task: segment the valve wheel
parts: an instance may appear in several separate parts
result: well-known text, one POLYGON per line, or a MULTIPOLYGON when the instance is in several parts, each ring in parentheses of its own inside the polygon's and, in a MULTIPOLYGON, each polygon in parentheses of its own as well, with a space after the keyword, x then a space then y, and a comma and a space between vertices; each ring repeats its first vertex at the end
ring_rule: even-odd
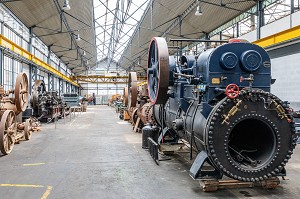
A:
POLYGON ((6 110, 2 116, 1 120, 0 133, 0 148, 1 152, 5 155, 8 155, 12 150, 14 146, 15 140, 15 136, 17 128, 15 114, 12 110, 6 110))
POLYGON ((14 95, 15 93, 15 103, 17 110, 17 111, 22 112, 26 110, 28 103, 28 97, 29 93, 28 84, 28 79, 26 73, 19 73, 16 79, 15 88, 14 95))
POLYGON ((239 93, 239 87, 235 84, 229 84, 226 88, 225 92, 227 97, 231 99, 233 99, 237 97, 238 97, 239 93))
POLYGON ((147 73, 148 93, 151 105, 158 104, 163 104, 167 101, 168 97, 167 94, 169 83, 169 56, 168 47, 165 39, 160 37, 155 37, 151 40, 148 52, 148 68, 147 73))
POLYGON ((129 108, 130 107, 136 107, 137 99, 137 76, 136 72, 131 72, 129 73, 128 86, 128 97, 127 99, 129 108))

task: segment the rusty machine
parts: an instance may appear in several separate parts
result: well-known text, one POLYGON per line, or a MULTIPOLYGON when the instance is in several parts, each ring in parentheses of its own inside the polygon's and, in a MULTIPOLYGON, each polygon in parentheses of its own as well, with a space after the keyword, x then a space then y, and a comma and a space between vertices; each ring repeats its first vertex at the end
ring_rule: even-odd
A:
POLYGON ((54 119, 61 118, 69 114, 70 112, 70 106, 67 105, 58 94, 58 92, 56 91, 46 91, 46 87, 44 81, 42 80, 36 80, 34 86, 33 85, 33 90, 30 101, 31 106, 33 110, 33 116, 38 118, 38 120, 46 122, 49 121, 54 121, 54 119))
POLYGON ((108 106, 113 106, 114 107, 115 106, 115 102, 118 101, 122 100, 121 99, 121 95, 119 94, 114 94, 116 95, 112 95, 111 98, 110 100, 109 98, 108 106))
POLYGON ((122 102, 121 106, 120 107, 120 111, 119 118, 122 120, 129 121, 130 119, 130 117, 128 109, 128 87, 124 87, 123 91, 122 102))
POLYGON ((22 112, 26 110, 28 103, 28 96, 29 98, 28 89, 28 79, 26 73, 20 73, 17 77, 15 83, 15 88, 12 90, 5 91, 1 85, 0 88, 0 116, 1 120, 0 133, 0 148, 1 152, 5 155, 9 154, 12 150, 15 143, 19 143, 22 139, 29 140, 31 137, 33 130, 35 126, 35 121, 31 118, 25 120, 25 122, 22 122, 22 112))
POLYGON ((122 96, 119 94, 114 94, 116 95, 112 95, 110 100, 109 101, 108 106, 114 107, 117 114, 118 113, 119 113, 122 106, 122 96))
POLYGON ((136 72, 130 72, 129 75, 128 83, 128 87, 124 88, 124 95, 123 99, 124 99, 123 103, 127 106, 127 112, 130 117, 130 121, 133 125, 135 131, 143 129, 141 128, 148 123, 153 124, 155 123, 152 112, 153 108, 149 101, 147 84, 138 84, 137 80, 137 76, 136 72))
POLYGON ((173 56, 169 56, 168 47, 164 38, 154 37, 150 44, 148 56, 148 87, 151 104, 155 105, 154 116, 161 128, 158 141, 153 145, 167 143, 176 144, 180 138, 188 141, 192 153, 195 149, 197 155, 190 169, 190 176, 195 179, 211 178, 220 179, 224 175, 236 180, 250 182, 260 182, 278 176, 286 175, 285 166, 290 158, 296 145, 295 126, 289 105, 270 92, 271 85, 274 81, 271 77, 271 65, 269 55, 263 48, 243 41, 233 40, 215 48, 205 50, 200 55, 182 56, 178 63, 173 56))

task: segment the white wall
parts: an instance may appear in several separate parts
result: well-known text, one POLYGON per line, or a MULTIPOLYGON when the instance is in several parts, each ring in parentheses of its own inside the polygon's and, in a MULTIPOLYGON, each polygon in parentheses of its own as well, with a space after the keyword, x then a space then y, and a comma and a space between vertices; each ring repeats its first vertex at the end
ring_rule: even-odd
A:
MULTIPOLYGON (((300 57, 300 53, 296 53, 298 49, 293 49, 293 47, 282 47, 287 49, 289 55, 281 56, 271 59, 272 69, 272 78, 276 78, 276 82, 271 87, 271 92, 277 96, 284 101, 289 101, 292 107, 296 110, 300 110, 300 80, 299 76, 300 72, 300 67, 299 63, 300 57)), ((263 38, 294 27, 300 25, 300 11, 297 12, 278 20, 266 25, 261 28, 261 38, 263 38)), ((249 41, 253 42, 257 40, 257 29, 240 37, 249 41)))
POLYGON ((274 83, 271 87, 271 92, 278 96, 281 99, 285 101, 289 101, 295 110, 299 110, 300 108, 300 76, 299 78, 300 70, 299 60, 300 58, 300 54, 298 53, 299 54, 294 54, 286 56, 273 59, 272 60, 272 78, 276 79, 275 85, 274 83))

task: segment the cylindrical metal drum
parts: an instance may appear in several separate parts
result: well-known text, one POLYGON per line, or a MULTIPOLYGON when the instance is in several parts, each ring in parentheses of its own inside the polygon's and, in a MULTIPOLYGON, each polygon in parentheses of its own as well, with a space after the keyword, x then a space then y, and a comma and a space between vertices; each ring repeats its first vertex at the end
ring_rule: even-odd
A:
POLYGON ((148 139, 149 137, 153 139, 153 140, 157 140, 157 136, 156 136, 158 132, 158 130, 155 125, 154 127, 153 125, 153 127, 149 124, 151 123, 147 123, 142 129, 142 148, 143 148, 147 149, 148 147, 148 139))
POLYGON ((186 114, 185 121, 186 137, 193 133, 195 136, 195 142, 198 148, 206 151, 211 162, 214 166, 228 176, 239 180, 248 181, 259 181, 273 176, 282 171, 283 167, 291 156, 295 143, 292 138, 295 133, 294 122, 285 114, 289 111, 284 105, 283 101, 271 94, 257 89, 251 90, 242 90, 240 95, 235 100, 225 98, 218 103, 209 114, 207 118, 203 115, 203 109, 196 103, 191 104, 186 114))

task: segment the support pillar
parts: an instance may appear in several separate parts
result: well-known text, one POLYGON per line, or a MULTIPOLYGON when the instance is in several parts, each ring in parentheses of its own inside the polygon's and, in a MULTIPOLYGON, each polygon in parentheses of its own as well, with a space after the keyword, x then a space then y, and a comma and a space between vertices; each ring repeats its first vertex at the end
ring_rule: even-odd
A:
POLYGON ((261 27, 264 26, 264 15, 263 0, 258 0, 257 3, 257 40, 261 39, 261 27))
POLYGON ((66 82, 66 93, 70 93, 70 83, 66 82))
MULTIPOLYGON (((205 42, 205 47, 206 49, 210 48, 210 42, 205 42)), ((205 40, 210 40, 209 34, 207 33, 205 33, 205 40)))
POLYGON ((60 96, 63 92, 63 87, 64 89, 63 84, 64 81, 63 80, 59 78, 59 90, 58 88, 59 92, 59 94, 60 96))
POLYGON ((292 15, 295 11, 295 5, 294 0, 289 0, 291 1, 290 6, 291 4, 291 13, 292 15))
POLYGON ((30 70, 30 80, 31 90, 33 90, 33 86, 35 82, 37 79, 37 67, 34 65, 30 64, 29 66, 30 70))
POLYGON ((239 22, 237 22, 236 25, 236 37, 237 39, 240 35, 239 30, 240 32, 239 26, 239 22))
POLYGON ((54 87, 54 75, 50 73, 48 73, 48 91, 52 91, 55 90, 54 87))

